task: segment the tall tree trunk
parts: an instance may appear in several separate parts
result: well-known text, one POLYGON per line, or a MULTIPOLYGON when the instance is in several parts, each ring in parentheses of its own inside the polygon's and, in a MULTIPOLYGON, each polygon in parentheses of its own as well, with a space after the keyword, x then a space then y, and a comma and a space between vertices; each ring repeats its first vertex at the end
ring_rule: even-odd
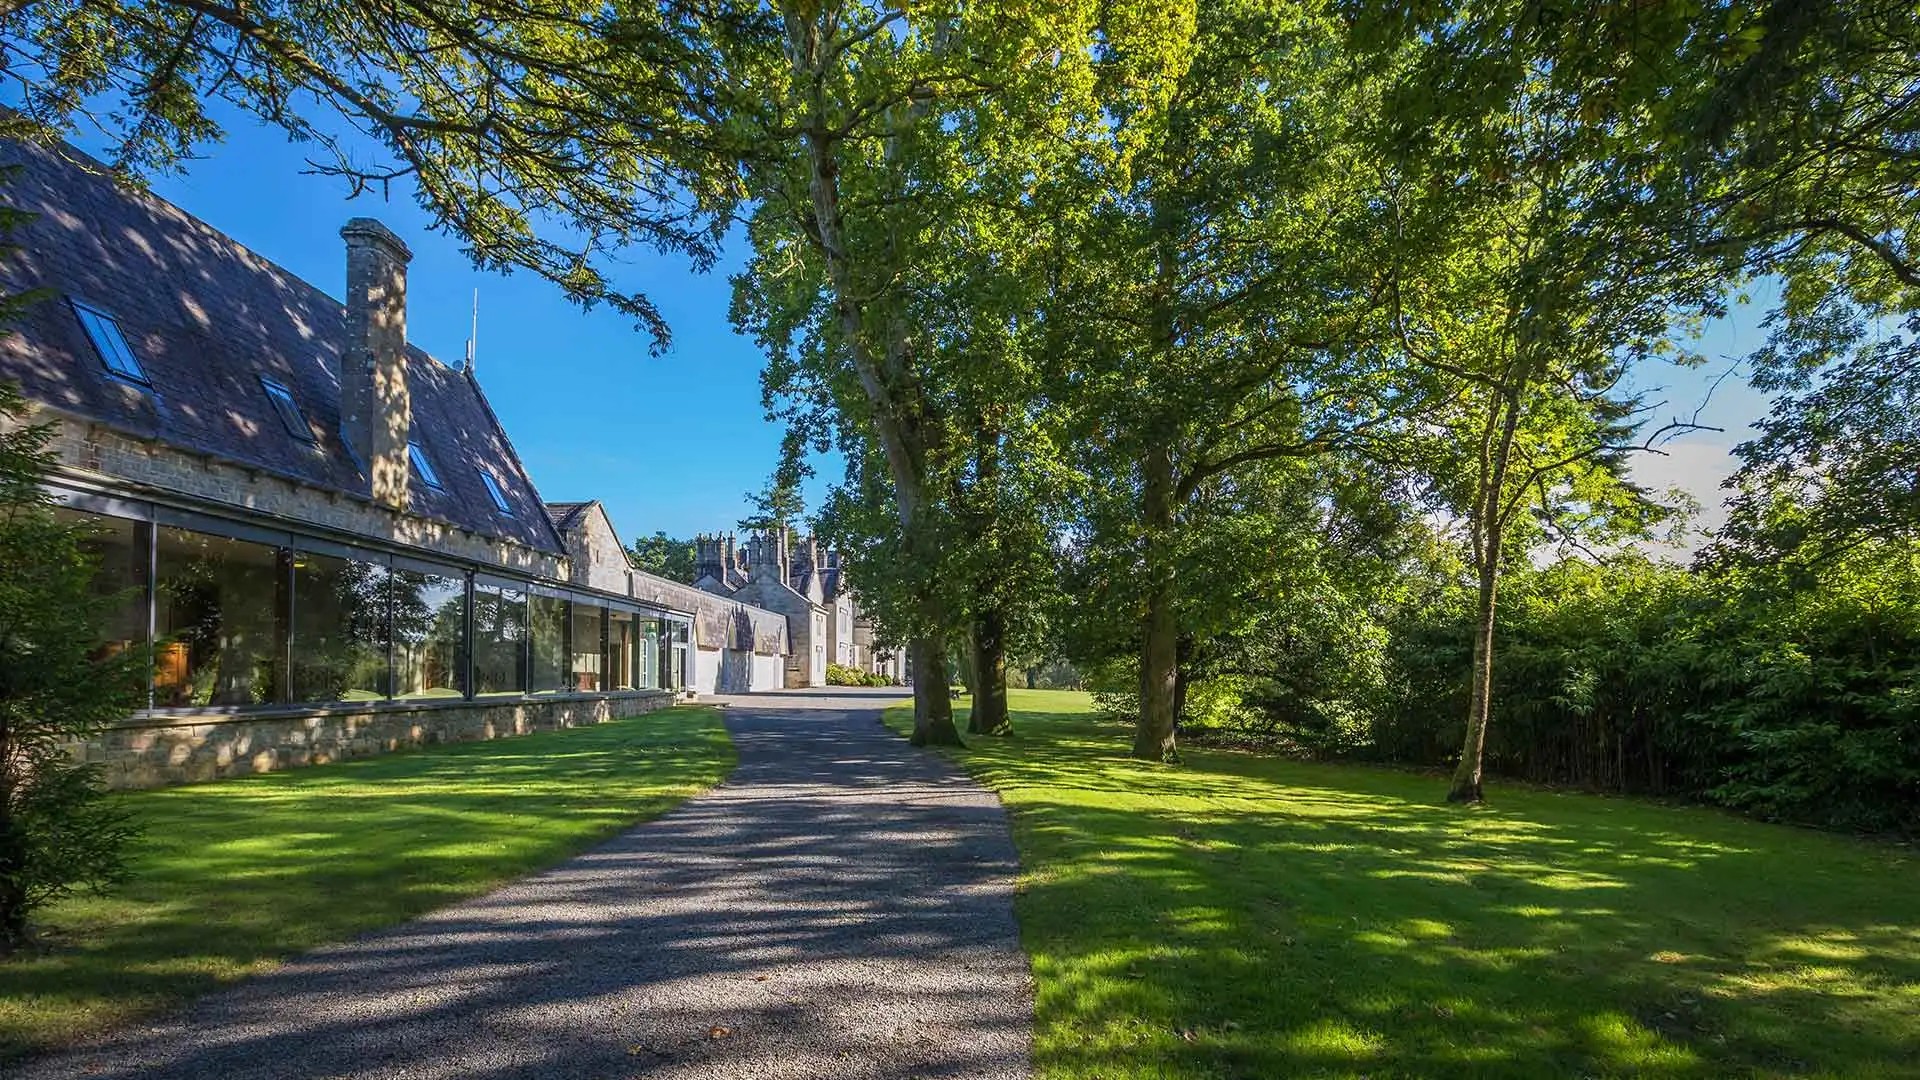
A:
POLYGON ((973 701, 967 731, 971 734, 1005 734, 1011 730, 1007 685, 1007 660, 1005 646, 1005 620, 998 606, 988 601, 974 612, 970 623, 973 701))
POLYGON ((915 726, 909 742, 914 746, 937 745, 963 745, 953 718, 950 684, 948 680, 946 642, 944 636, 935 632, 913 638, 910 647, 914 670, 915 726))
POLYGON ((999 569, 1003 562, 1000 523, 1001 447, 999 426, 977 412, 972 422, 975 429, 974 466, 975 479, 971 489, 956 491, 956 500, 975 521, 974 537, 987 556, 987 568, 974 583, 969 623, 971 687, 973 698, 968 727, 969 734, 1005 734, 1011 730, 1007 689, 1006 612, 994 591, 1000 586, 999 569))
POLYGON ((1506 512, 1506 481, 1526 383, 1523 375, 1500 391, 1488 416, 1471 527, 1473 555, 1479 581, 1469 707, 1461 756, 1447 797, 1449 802, 1477 803, 1483 800, 1482 782, 1484 749, 1491 711, 1492 678, 1498 583, 1506 512))
POLYGON ((1146 583, 1145 608, 1142 637, 1140 714, 1131 756, 1152 761, 1175 760, 1175 701, 1178 637, 1172 561, 1166 545, 1173 522, 1174 476, 1170 450, 1162 443, 1149 450, 1143 463, 1144 481, 1144 541, 1143 560, 1146 583))
POLYGON ((1483 756, 1487 729, 1490 717, 1493 652, 1498 578, 1498 563, 1496 559, 1487 562, 1480 568, 1477 615, 1472 657, 1470 701, 1463 748, 1447 801, 1473 803, 1482 801, 1483 756))
MULTIPOLYGON (((902 558, 915 559, 926 515, 926 404, 911 364, 910 328, 891 302, 858 299, 865 294, 859 282, 884 278, 886 267, 855 266, 857 256, 846 244, 844 209, 839 193, 837 149, 844 136, 829 124, 825 90, 836 43, 832 40, 837 28, 829 13, 807 5, 783 4, 789 59, 798 78, 812 89, 804 129, 812 238, 825 263, 834 305, 863 393, 871 407, 871 420, 894 481, 895 499, 904 542, 902 558)), ((909 649, 915 665, 915 725, 912 744, 963 745, 953 721, 943 632, 934 628, 913 636, 909 649)), ((928 588, 915 598, 919 623, 928 628, 946 625, 940 599, 928 588)))
POLYGON ((26 934, 27 899, 25 891, 27 864, 27 843, 21 825, 13 812, 16 787, 28 779, 19 772, 25 768, 24 756, 16 752, 9 727, 0 721, 0 956, 4 956, 24 941, 26 934))

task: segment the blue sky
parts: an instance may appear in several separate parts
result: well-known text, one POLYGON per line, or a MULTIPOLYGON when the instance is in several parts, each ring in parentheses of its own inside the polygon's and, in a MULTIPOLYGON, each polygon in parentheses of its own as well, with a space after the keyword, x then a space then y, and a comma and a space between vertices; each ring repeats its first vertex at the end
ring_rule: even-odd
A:
MULTIPOLYGON (((664 356, 649 356, 648 339, 621 315, 601 308, 586 312, 564 300, 555 286, 531 274, 500 275, 475 271, 452 238, 428 232, 428 220, 399 184, 389 200, 367 195, 350 200, 340 179, 305 175, 305 148, 243 116, 228 114, 226 141, 204 147, 184 175, 153 178, 155 192, 336 297, 343 291, 344 255, 338 229, 350 216, 376 216, 400 234, 415 251, 409 278, 409 337, 440 359, 457 364, 465 354, 474 290, 479 289, 478 376, 541 493, 549 500, 601 499, 625 537, 661 530, 678 537, 730 528, 746 512, 745 493, 761 488, 776 461, 781 428, 764 417, 757 383, 763 357, 751 341, 733 333, 728 325, 729 276, 742 262, 737 244, 708 275, 693 274, 682 259, 634 252, 619 284, 648 292, 673 327, 673 346, 664 356)), ((1666 444, 1664 455, 1640 455, 1636 478, 1659 489, 1679 489, 1703 504, 1702 526, 1718 523, 1719 484, 1732 470, 1731 450, 1767 403, 1738 376, 1719 378, 1762 341, 1761 306, 1745 305, 1705 331, 1697 345, 1710 361, 1696 369, 1656 368, 1637 373, 1636 384, 1667 404, 1657 418, 1692 417, 1721 430, 1694 432, 1666 444)), ((810 511, 839 472, 838 461, 820 461, 806 493, 810 511)))
POLYGON ((1704 328, 1691 346, 1706 358, 1706 363, 1693 369, 1651 365, 1636 372, 1632 381, 1649 403, 1666 402, 1651 418, 1653 428, 1670 420, 1694 421, 1706 429, 1685 433, 1662 445, 1662 453, 1636 455, 1633 467, 1635 479, 1657 490, 1679 490, 1698 502, 1701 511, 1693 523, 1693 537, 1680 545, 1683 552, 1698 546, 1699 532, 1724 522, 1721 484, 1736 468, 1731 449, 1753 435, 1750 424, 1768 411, 1767 397, 1746 384, 1739 361, 1764 344, 1766 334, 1761 322, 1776 296, 1770 282, 1750 291, 1751 302, 1731 304, 1728 316, 1704 328))

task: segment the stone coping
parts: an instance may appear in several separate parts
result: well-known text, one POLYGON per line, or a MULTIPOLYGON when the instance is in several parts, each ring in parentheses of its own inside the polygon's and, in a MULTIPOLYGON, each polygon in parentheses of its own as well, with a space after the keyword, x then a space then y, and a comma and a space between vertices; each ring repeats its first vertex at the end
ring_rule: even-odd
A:
POLYGON ((216 706, 136 710, 128 719, 112 724, 108 730, 118 730, 244 722, 342 714, 399 713, 610 700, 628 700, 652 698, 679 699, 681 690, 645 689, 626 691, 480 695, 472 698, 457 697, 328 702, 255 706, 216 706))

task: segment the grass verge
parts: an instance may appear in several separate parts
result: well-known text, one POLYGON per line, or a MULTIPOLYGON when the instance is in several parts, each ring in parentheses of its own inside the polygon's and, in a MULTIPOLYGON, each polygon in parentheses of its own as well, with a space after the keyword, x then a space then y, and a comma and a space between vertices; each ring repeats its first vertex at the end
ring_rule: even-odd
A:
MULTIPOLYGON (((976 739, 955 758, 1005 800, 1024 867, 1016 909, 1037 980, 1035 1065, 1041 1078, 1259 1078, 1285 1076, 1787 1076, 1920 1077, 1920 861, 1910 849, 1753 822, 1720 811, 1494 785, 1484 809, 1445 806, 1445 780, 1365 767, 1318 765, 1232 752, 1189 751, 1179 768, 1126 760, 1128 730, 1093 714, 1084 694, 1014 691, 1015 735, 976 739)), ((889 724, 910 726, 910 709, 894 709, 889 724)))
POLYGON ((121 795, 142 824, 127 886, 109 896, 70 899, 43 913, 41 945, 0 964, 0 1061, 70 1043, 124 1022, 168 1009, 307 949, 406 920, 558 861, 721 781, 736 760, 715 708, 679 707, 595 726, 491 741, 460 744, 246 778, 121 795))

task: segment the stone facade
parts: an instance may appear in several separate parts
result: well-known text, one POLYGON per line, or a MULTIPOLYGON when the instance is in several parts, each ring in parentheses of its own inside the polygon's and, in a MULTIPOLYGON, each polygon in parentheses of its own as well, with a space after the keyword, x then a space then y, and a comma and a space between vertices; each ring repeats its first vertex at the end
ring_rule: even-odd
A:
POLYGON ((110 788, 143 788, 232 777, 368 756, 427 745, 481 740, 577 727, 644 714, 673 703, 676 695, 665 690, 611 695, 573 695, 493 701, 353 704, 243 713, 209 709, 200 715, 140 716, 123 723, 82 749, 84 759, 101 764, 110 788))
POLYGON ((782 528, 752 535, 744 548, 735 548, 733 536, 697 538, 697 587, 714 595, 779 613, 787 620, 789 639, 783 678, 786 686, 795 688, 825 686, 828 660, 827 610, 819 579, 795 576, 789 533, 782 528))
POLYGON ((875 647, 873 625, 860 612, 857 595, 846 583, 838 553, 823 547, 814 536, 796 542, 789 530, 778 528, 750 534, 745 545, 739 545, 732 534, 702 535, 696 539, 696 584, 705 591, 780 612, 788 618, 792 640, 787 666, 789 686, 824 686, 828 664, 847 665, 904 684, 907 674, 901 657, 875 647))
POLYGON ((60 462, 55 478, 77 487, 160 500, 207 512, 227 511, 251 521, 264 519, 353 539, 373 539, 426 552, 555 579, 567 578, 567 561, 563 555, 445 521, 383 507, 366 496, 315 487, 300 480, 134 436, 39 403, 34 403, 28 423, 52 422, 56 428, 49 448, 60 462))
POLYGON ((751 597, 721 595, 634 569, 613 523, 600 502, 549 504, 549 513, 567 548, 571 580, 605 591, 612 591, 692 616, 691 654, 687 656, 686 686, 697 692, 740 693, 789 685, 784 674, 776 685, 760 675, 774 658, 783 671, 788 668, 794 640, 791 614, 756 605, 751 597))

